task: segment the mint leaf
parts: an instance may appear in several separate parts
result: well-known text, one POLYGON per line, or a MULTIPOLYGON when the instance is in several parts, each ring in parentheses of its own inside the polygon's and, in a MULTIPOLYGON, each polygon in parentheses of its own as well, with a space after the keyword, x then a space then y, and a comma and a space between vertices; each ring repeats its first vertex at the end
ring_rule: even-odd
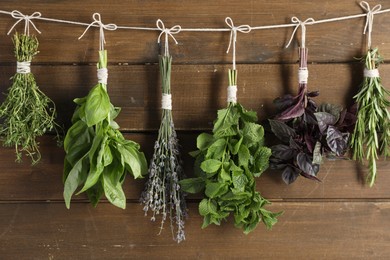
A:
POLYGON ((222 162, 218 160, 213 159, 209 159, 204 161, 203 161, 200 166, 203 171, 207 173, 214 173, 218 171, 222 164, 222 162))
POLYGON ((199 177, 196 178, 192 178, 181 180, 180 183, 179 181, 181 190, 182 190, 188 193, 197 193, 202 191, 205 187, 205 183, 203 178, 199 177))

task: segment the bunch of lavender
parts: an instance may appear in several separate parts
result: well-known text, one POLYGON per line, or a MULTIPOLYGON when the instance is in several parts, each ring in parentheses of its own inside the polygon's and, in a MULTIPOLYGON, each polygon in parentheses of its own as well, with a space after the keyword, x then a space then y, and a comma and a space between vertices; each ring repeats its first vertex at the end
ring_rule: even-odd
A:
POLYGON ((156 220, 156 215, 161 215, 161 221, 160 234, 168 215, 169 215, 172 234, 175 241, 179 243, 185 239, 184 224, 184 220, 187 210, 184 195, 178 182, 183 178, 183 169, 179 151, 179 145, 173 122, 170 102, 171 92, 170 84, 171 66, 171 56, 160 56, 159 60, 162 82, 163 103, 162 118, 157 141, 155 143, 153 157, 149 169, 149 178, 146 183, 146 187, 141 196, 141 202, 144 206, 145 216, 150 209, 153 214, 151 218, 152 222, 156 220))

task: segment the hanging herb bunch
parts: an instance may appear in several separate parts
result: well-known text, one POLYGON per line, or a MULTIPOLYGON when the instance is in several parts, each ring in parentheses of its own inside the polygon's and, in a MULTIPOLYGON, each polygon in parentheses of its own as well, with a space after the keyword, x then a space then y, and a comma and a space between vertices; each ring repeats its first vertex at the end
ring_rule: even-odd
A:
MULTIPOLYGON (((166 34, 165 43, 165 54, 158 57, 161 76, 162 94, 162 117, 157 140, 155 141, 154 152, 148 171, 149 176, 142 194, 140 200, 144 206, 145 216, 150 210, 152 213, 151 221, 155 221, 157 216, 161 214, 161 219, 160 234, 168 217, 170 222, 170 226, 174 240, 179 243, 185 240, 185 234, 184 227, 187 214, 187 208, 185 200, 185 195, 179 183, 184 177, 182 162, 179 149, 179 141, 175 130, 172 116, 171 93, 171 69, 172 57, 168 51, 168 38, 166 34)), ((157 25, 162 21, 158 19, 157 25)))
POLYGON ((110 99, 107 90, 107 51, 103 49, 103 43, 102 42, 99 53, 98 72, 99 83, 91 89, 87 96, 82 98, 77 98, 73 101, 78 104, 72 118, 72 125, 67 132, 64 142, 65 155, 63 176, 64 186, 64 197, 67 209, 70 205, 71 198, 77 188, 81 186, 81 188, 76 195, 86 192, 91 203, 96 207, 103 194, 104 194, 110 203, 120 208, 126 208, 126 198, 122 187, 127 172, 131 173, 134 178, 139 178, 146 174, 147 169, 147 165, 145 157, 143 153, 139 151, 140 147, 137 143, 125 139, 119 129, 119 125, 114 121, 120 112, 120 108, 110 103, 110 99))
POLYGON ((358 93, 354 97, 358 108, 356 125, 351 140, 351 147, 353 151, 353 159, 363 162, 365 158, 368 162, 369 173, 367 177, 367 181, 371 187, 374 185, 377 173, 376 161, 380 153, 386 157, 390 155, 390 115, 389 110, 390 102, 389 98, 390 92, 382 84, 378 69, 379 65, 383 60, 378 51, 378 47, 374 49, 369 49, 367 53, 361 60, 365 64, 364 75, 364 80, 358 93))
POLYGON ((270 169, 282 170, 282 178, 286 184, 293 183, 297 178, 300 175, 309 179, 318 180, 317 176, 324 155, 334 157, 343 157, 347 150, 350 133, 353 129, 356 120, 354 107, 347 110, 332 104, 323 104, 319 107, 312 98, 319 95, 318 91, 309 92, 307 88, 307 80, 308 76, 307 63, 308 48, 299 48, 300 61, 299 70, 299 90, 298 95, 294 96, 289 94, 274 100, 274 103, 279 113, 275 119, 269 121, 273 134, 282 142, 271 147, 272 151, 272 155, 270 159, 270 169))
POLYGON ((0 127, 0 135, 4 146, 10 147, 15 146, 16 161, 21 162, 24 153, 31 159, 32 164, 36 164, 41 159, 41 155, 37 138, 48 132, 55 132, 60 146, 61 143, 59 134, 60 126, 55 122, 56 114, 56 108, 54 102, 39 89, 34 76, 30 70, 30 65, 33 58, 38 52, 38 41, 36 37, 25 33, 21 34, 16 32, 13 36, 13 41, 15 49, 15 56, 17 60, 17 73, 11 78, 12 84, 8 90, 7 97, 0 107, 0 119, 2 123, 0 127))
MULTIPOLYGON (((245 234, 251 233, 261 221, 270 229, 277 221, 277 217, 282 213, 273 213, 264 208, 271 203, 264 198, 256 190, 256 182, 255 177, 259 177, 268 167, 271 150, 264 146, 264 128, 258 124, 256 112, 246 110, 236 99, 237 85, 237 72, 235 62, 235 50, 236 34, 232 29, 231 40, 233 47, 233 70, 229 70, 228 104, 227 108, 219 110, 217 118, 214 123, 212 134, 206 133, 200 134, 197 139, 197 146, 198 150, 191 153, 195 160, 195 165, 194 169, 196 177, 181 181, 182 188, 187 192, 192 193, 204 192, 204 197, 199 204, 199 212, 203 219, 202 229, 211 224, 220 225, 222 220, 226 220, 229 215, 233 213, 235 226, 242 229, 245 234)), ((234 29, 232 20, 228 17, 225 22, 234 29)), ((250 30, 241 32, 249 32, 250 30)))

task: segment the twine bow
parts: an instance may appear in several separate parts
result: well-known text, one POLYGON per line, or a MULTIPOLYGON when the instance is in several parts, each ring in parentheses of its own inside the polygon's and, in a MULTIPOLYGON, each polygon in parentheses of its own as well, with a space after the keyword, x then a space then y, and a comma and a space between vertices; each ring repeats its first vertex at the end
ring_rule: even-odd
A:
POLYGON ((229 45, 227 50, 226 53, 228 53, 232 45, 233 47, 233 70, 236 70, 236 46, 237 36, 237 32, 245 33, 249 33, 251 31, 251 27, 248 25, 246 25, 234 26, 233 20, 229 17, 226 17, 225 19, 225 23, 231 28, 230 33, 229 45))
POLYGON ((295 28, 292 33, 291 37, 287 45, 286 44, 286 48, 288 48, 292 41, 299 27, 301 27, 301 47, 304 48, 305 48, 306 36, 306 25, 310 25, 314 23, 316 21, 312 18, 309 18, 304 21, 299 20, 296 16, 292 17, 291 21, 296 24, 295 28))
POLYGON ((372 29, 373 25, 374 15, 375 14, 381 10, 381 6, 382 5, 378 4, 371 9, 369 5, 366 1, 362 1, 361 3, 360 1, 360 6, 367 12, 367 16, 363 34, 366 34, 366 32, 368 33, 367 40, 368 48, 371 49, 371 37, 372 29))
POLYGON ((104 30, 108 30, 113 31, 117 29, 117 25, 115 24, 103 24, 101 20, 101 15, 98 13, 94 13, 92 17, 94 21, 88 25, 88 26, 82 34, 78 39, 80 40, 85 34, 91 26, 98 26, 100 30, 99 37, 99 48, 100 50, 104 50, 104 44, 106 43, 104 34, 104 30))
POLYGON ((170 28, 166 28, 162 20, 160 19, 158 19, 156 23, 157 28, 161 31, 156 42, 160 44, 162 35, 164 34, 165 36, 165 46, 164 50, 165 56, 168 56, 169 54, 169 45, 168 40, 169 40, 168 36, 169 36, 174 40, 175 44, 178 44, 176 38, 172 35, 177 34, 181 31, 181 27, 180 25, 176 25, 170 28))
POLYGON ((11 32, 16 26, 18 24, 22 21, 24 20, 25 22, 24 34, 30 35, 29 25, 31 24, 38 33, 41 34, 41 33, 37 28, 33 22, 32 20, 35 19, 42 17, 40 12, 34 12, 33 14, 29 15, 25 15, 19 11, 17 10, 15 10, 11 12, 11 16, 16 19, 18 19, 11 28, 8 32, 7 34, 8 36, 11 32))

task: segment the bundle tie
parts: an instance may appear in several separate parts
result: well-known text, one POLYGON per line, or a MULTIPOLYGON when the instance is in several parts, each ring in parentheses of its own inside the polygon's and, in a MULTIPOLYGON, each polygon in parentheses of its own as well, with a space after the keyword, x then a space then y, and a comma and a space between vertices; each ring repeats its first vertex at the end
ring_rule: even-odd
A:
POLYGON ((162 96, 162 109, 171 110, 172 110, 172 98, 171 94, 169 94, 163 93, 162 96))
POLYGON ((100 50, 104 50, 104 44, 106 43, 104 33, 104 29, 107 30, 113 31, 117 29, 118 28, 116 24, 111 24, 113 23, 107 24, 103 24, 101 20, 101 15, 98 13, 94 13, 92 17, 94 21, 88 25, 84 32, 82 34, 78 39, 80 40, 85 34, 91 26, 98 26, 100 30, 99 39, 100 39, 99 44, 99 48, 100 50))
POLYGON ((227 50, 226 53, 228 53, 232 45, 233 47, 233 70, 236 70, 236 47, 237 35, 237 31, 243 33, 248 33, 250 32, 252 28, 248 25, 241 25, 236 27, 230 17, 226 17, 225 19, 225 23, 231 28, 230 33, 229 45, 227 50))
POLYGON ((378 13, 381 9, 381 5, 379 4, 378 4, 371 9, 369 5, 366 1, 362 1, 359 3, 362 8, 367 12, 367 16, 365 25, 363 33, 364 34, 368 33, 367 40, 368 48, 371 49, 371 38, 373 23, 374 18, 374 14, 378 13))
POLYGON ((158 19, 156 23, 157 28, 161 31, 158 37, 157 42, 159 44, 160 44, 162 35, 164 34, 165 36, 165 46, 164 50, 165 56, 169 56, 169 49, 168 36, 169 36, 174 40, 175 44, 178 44, 177 39, 172 35, 177 34, 181 31, 181 27, 180 25, 176 25, 170 28, 166 28, 162 20, 160 19, 158 19))
POLYGON ((309 72, 307 68, 299 68, 298 73, 298 78, 299 84, 307 84, 308 80, 308 78, 309 72))
POLYGON ((14 10, 11 12, 11 16, 16 19, 18 19, 11 28, 8 32, 7 34, 8 36, 11 32, 16 26, 18 24, 22 21, 24 20, 25 22, 24 34, 30 35, 29 25, 31 24, 38 33, 41 34, 41 30, 40 32, 35 25, 32 20, 35 19, 42 17, 40 12, 34 12, 33 14, 29 15, 25 15, 19 11, 18 10, 14 10))
POLYGON ((378 69, 374 69, 370 70, 365 68, 364 71, 364 77, 371 78, 375 78, 380 77, 379 74, 379 73, 378 69))
POLYGON ((98 84, 99 83, 107 85, 108 75, 108 69, 106 68, 101 68, 97 69, 98 84))
POLYGON ((31 62, 31 61, 18 62, 17 60, 17 67, 16 72, 22 74, 27 74, 31 72, 31 66, 30 68, 31 62))
POLYGON ((306 25, 311 25, 315 23, 315 21, 313 18, 309 18, 304 21, 299 20, 296 16, 292 17, 291 21, 296 24, 295 28, 293 31, 289 41, 286 46, 287 49, 290 45, 298 28, 301 27, 301 42, 302 40, 301 47, 304 48, 305 48, 306 35, 306 25))
POLYGON ((228 86, 227 91, 227 102, 229 103, 233 103, 233 104, 237 103, 237 86, 235 85, 231 85, 233 86, 228 86))

